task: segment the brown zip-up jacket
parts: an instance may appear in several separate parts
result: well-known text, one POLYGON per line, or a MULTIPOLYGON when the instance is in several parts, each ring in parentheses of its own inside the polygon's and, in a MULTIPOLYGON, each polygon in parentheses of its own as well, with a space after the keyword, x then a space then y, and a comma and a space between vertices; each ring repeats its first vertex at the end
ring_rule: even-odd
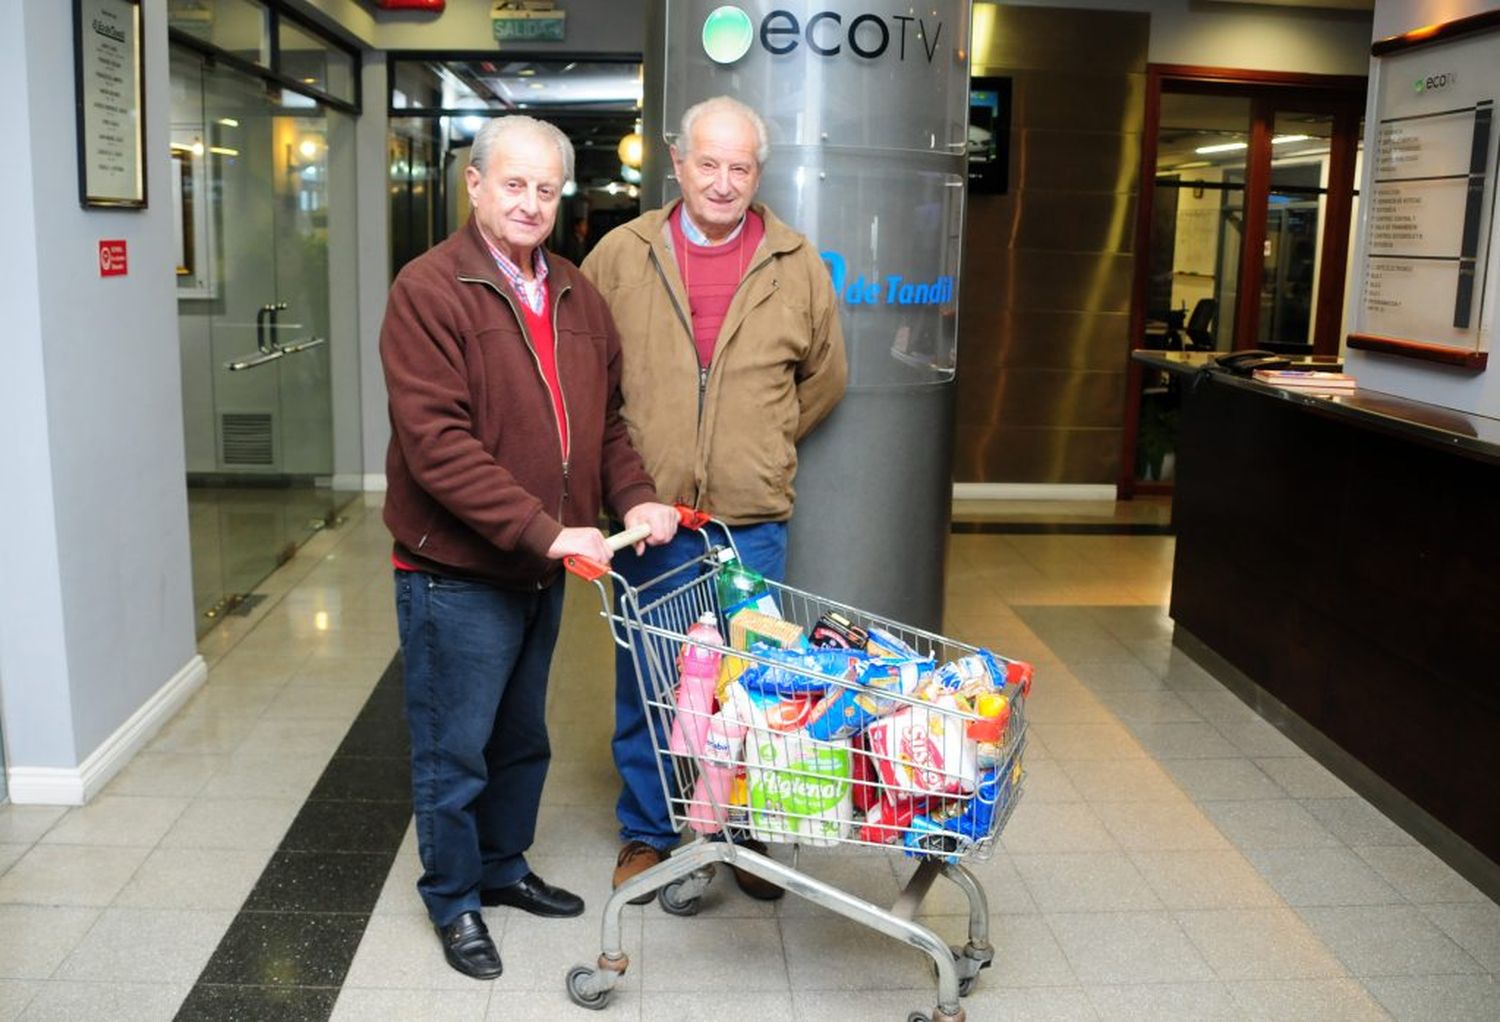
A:
POLYGON ((798 444, 837 404, 845 389, 848 365, 829 272, 811 242, 757 203, 752 208, 765 220, 765 234, 728 309, 708 372, 701 376, 689 317, 687 297, 673 252, 669 218, 677 202, 611 230, 585 260, 582 272, 599 287, 617 324, 624 354, 621 413, 663 500, 692 505, 734 525, 786 520, 792 513, 798 444))
POLYGON ((570 262, 549 253, 548 292, 570 449, 564 461, 556 411, 513 293, 472 222, 403 268, 392 287, 379 341, 393 432, 387 455, 384 519, 395 539, 398 560, 435 573, 480 579, 510 590, 541 587, 556 579, 561 566, 545 554, 564 526, 594 526, 603 503, 616 517, 657 495, 619 415, 620 346, 610 314, 599 293, 570 262))

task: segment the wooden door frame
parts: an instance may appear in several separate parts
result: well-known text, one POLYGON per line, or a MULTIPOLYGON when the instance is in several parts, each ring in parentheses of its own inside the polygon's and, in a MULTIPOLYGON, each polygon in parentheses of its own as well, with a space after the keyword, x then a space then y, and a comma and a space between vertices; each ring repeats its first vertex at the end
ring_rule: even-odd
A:
POLYGON ((1151 219, 1153 213, 1162 92, 1244 96, 1252 100, 1251 135, 1246 164, 1245 215, 1236 306, 1230 313, 1235 324, 1233 349, 1253 348, 1259 313, 1259 272, 1248 278, 1246 268, 1260 266, 1249 254, 1260 255, 1264 247, 1267 196, 1270 182, 1270 149, 1276 109, 1327 108, 1334 114, 1334 135, 1330 151, 1328 195, 1322 224, 1323 254, 1319 277, 1319 305, 1314 311, 1314 353, 1336 355, 1340 340, 1358 122, 1364 108, 1367 80, 1364 76, 1326 75, 1148 63, 1139 170, 1123 429, 1117 492, 1122 500, 1138 495, 1171 493, 1172 484, 1137 481, 1134 469, 1140 413, 1141 370, 1128 353, 1140 348, 1145 329, 1151 219))

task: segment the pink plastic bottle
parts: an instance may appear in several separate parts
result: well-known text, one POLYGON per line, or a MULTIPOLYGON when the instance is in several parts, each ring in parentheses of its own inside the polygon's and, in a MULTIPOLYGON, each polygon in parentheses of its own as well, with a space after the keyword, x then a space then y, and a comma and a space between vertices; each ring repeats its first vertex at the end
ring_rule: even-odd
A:
MULTIPOLYGON (((711 719, 706 735, 699 764, 699 777, 692 796, 688 823, 700 834, 716 834, 723 828, 728 809, 733 783, 743 757, 743 745, 748 728, 742 719, 743 707, 739 701, 731 698, 711 719)), ((738 689, 738 685, 730 685, 731 693, 738 689)))
MULTIPOLYGON (((676 694, 677 711, 674 716, 669 739, 669 748, 675 755, 694 756, 701 754, 712 715, 721 654, 717 651, 686 643, 682 647, 679 660, 679 683, 676 694)), ((715 614, 706 611, 687 633, 688 638, 701 642, 722 646, 723 639, 717 628, 715 614)))

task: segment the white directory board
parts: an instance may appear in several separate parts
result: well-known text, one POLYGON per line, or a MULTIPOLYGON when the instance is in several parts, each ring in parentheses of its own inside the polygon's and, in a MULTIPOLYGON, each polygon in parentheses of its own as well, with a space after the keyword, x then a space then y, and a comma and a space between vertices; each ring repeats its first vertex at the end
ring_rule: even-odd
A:
POLYGON ((1403 45, 1376 57, 1373 79, 1375 122, 1366 129, 1367 150, 1356 297, 1352 307, 1350 346, 1421 355, 1481 369, 1492 325, 1485 321, 1488 258, 1495 229, 1495 189, 1500 131, 1494 112, 1500 96, 1500 26, 1487 29, 1403 45))

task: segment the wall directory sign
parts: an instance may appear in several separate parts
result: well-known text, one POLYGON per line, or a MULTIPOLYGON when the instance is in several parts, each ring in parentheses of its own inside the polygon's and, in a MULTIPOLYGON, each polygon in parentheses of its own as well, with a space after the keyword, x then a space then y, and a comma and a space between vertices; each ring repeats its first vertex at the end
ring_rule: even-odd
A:
POLYGON ((1472 369, 1485 367, 1491 324, 1486 321, 1489 245, 1494 229, 1499 132, 1494 121, 1495 103, 1500 96, 1500 65, 1494 60, 1500 27, 1488 18, 1456 22, 1413 38, 1399 37, 1376 44, 1375 124, 1366 128, 1371 141, 1357 299, 1352 309, 1350 347, 1417 357, 1472 369))
POLYGON ((143 208, 147 205, 144 147, 143 55, 140 0, 74 0, 74 45, 80 197, 83 206, 143 208))

